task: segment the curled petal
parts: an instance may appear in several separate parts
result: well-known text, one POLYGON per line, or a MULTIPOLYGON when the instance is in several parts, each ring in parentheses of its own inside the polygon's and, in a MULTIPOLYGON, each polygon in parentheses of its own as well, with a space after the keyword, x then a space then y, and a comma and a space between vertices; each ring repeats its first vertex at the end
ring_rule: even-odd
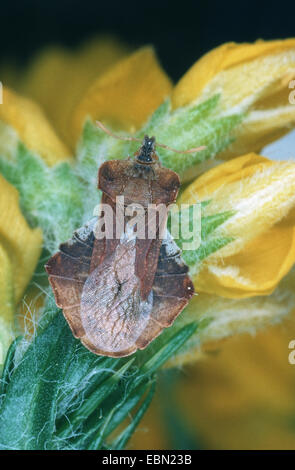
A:
POLYGON ((263 146, 285 134, 295 123, 295 106, 290 102, 289 98, 292 91, 289 87, 295 76, 295 39, 273 41, 258 41, 253 44, 243 44, 227 43, 215 49, 204 56, 187 72, 174 89, 172 99, 174 107, 180 107, 194 101, 203 101, 217 93, 221 94, 220 105, 220 111, 226 113, 238 112, 247 114, 242 124, 235 132, 236 140, 232 145, 220 154, 219 158, 226 159, 247 152, 260 150, 263 146))
POLYGON ((75 143, 71 140, 70 123, 73 110, 93 81, 126 55, 128 50, 126 46, 112 38, 106 37, 100 37, 87 42, 74 51, 67 50, 60 47, 53 47, 43 50, 33 61, 17 84, 17 90, 40 104, 50 119, 57 131, 70 147, 74 147, 75 143))
POLYGON ((215 214, 225 210, 234 211, 234 215, 225 222, 215 233, 228 237, 233 237, 233 241, 206 259, 196 271, 193 278, 197 292, 204 292, 231 298, 238 298, 269 294, 274 290, 279 282, 288 272, 292 267, 295 261, 295 225, 294 221, 295 205, 295 164, 286 162, 274 162, 254 154, 249 154, 242 157, 236 158, 209 171, 199 178, 184 191, 180 203, 191 203, 200 200, 212 200, 208 206, 208 214, 215 214))
POLYGON ((171 89, 171 83, 169 79, 158 63, 153 49, 149 47, 145 47, 124 59, 118 63, 96 81, 89 89, 80 103, 75 110, 73 116, 73 132, 76 139, 80 135, 82 126, 87 116, 91 117, 94 120, 103 120, 109 122, 115 126, 119 126, 129 131, 139 128, 170 93, 171 89))
POLYGON ((46 118, 43 112, 38 105, 28 99, 20 96, 11 90, 4 87, 3 96, 3 103, 0 107, 0 121, 13 128, 17 133, 20 139, 29 149, 38 154, 44 159, 47 164, 51 165, 70 158, 70 152, 64 144, 60 140, 46 118))

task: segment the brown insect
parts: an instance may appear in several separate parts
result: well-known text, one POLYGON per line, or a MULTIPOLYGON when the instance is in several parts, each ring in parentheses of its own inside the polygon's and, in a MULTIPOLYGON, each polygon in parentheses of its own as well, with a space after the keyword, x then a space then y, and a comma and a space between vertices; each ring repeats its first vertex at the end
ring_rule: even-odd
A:
MULTIPOLYGON (((136 234, 135 227, 130 225, 131 217, 125 215, 123 229, 118 235, 113 225, 113 238, 97 238, 95 230, 97 218, 93 219, 74 233, 71 239, 60 245, 60 249, 47 263, 46 268, 57 306, 61 308, 74 336, 79 339, 91 351, 96 354, 117 357, 127 356, 139 349, 143 349, 166 328, 170 326, 186 305, 194 292, 194 287, 188 275, 188 268, 182 260, 180 250, 169 234, 163 239, 167 218, 160 222, 156 218, 156 237, 149 237, 147 211, 149 204, 163 204, 167 206, 175 201, 180 185, 179 176, 174 172, 161 166, 155 151, 155 139, 146 136, 134 159, 107 161, 101 165, 98 175, 98 187, 103 192, 102 203, 110 206, 116 216, 116 196, 124 196, 124 207, 130 204, 140 204, 144 209, 145 238, 139 238, 136 234)), ((105 213, 102 217, 104 226, 107 222, 105 213)), ((112 135, 102 124, 97 124, 112 135)))

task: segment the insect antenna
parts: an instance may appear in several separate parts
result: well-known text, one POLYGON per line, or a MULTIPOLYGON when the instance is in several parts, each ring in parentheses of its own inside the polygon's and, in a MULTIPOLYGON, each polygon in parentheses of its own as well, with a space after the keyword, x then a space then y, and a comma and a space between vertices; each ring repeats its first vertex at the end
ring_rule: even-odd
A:
MULTIPOLYGON (((131 141, 142 142, 142 140, 134 137, 128 136, 119 136, 110 131, 103 123, 97 120, 96 123, 99 128, 104 132, 114 138, 121 140, 127 141, 131 141)), ((202 146, 193 148, 186 150, 178 150, 163 144, 157 143, 156 141, 155 146, 157 146, 172 151, 176 153, 180 153, 186 154, 191 153, 195 153, 203 150, 206 149, 206 146, 202 146)))
POLYGON ((185 154, 198 152, 203 150, 206 149, 206 146, 202 146, 193 148, 186 150, 178 150, 163 144, 158 143, 154 144, 159 147, 164 148, 168 150, 172 151, 176 153, 181 153, 185 154))
POLYGON ((141 143, 143 141, 140 139, 138 139, 134 137, 128 136, 130 137, 119 136, 113 133, 101 122, 97 120, 96 123, 99 128, 107 134, 114 138, 121 140, 128 141, 136 141, 141 143))

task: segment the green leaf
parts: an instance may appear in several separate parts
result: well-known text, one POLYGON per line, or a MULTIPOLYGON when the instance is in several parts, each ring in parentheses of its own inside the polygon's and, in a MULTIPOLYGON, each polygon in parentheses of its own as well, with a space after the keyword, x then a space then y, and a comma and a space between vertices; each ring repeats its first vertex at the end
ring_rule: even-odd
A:
POLYGON ((2 375, 0 382, 0 400, 2 399, 5 394, 7 390, 8 385, 10 381, 10 378, 14 368, 14 361, 15 353, 18 343, 22 340, 22 336, 18 336, 11 344, 8 350, 3 368, 2 375))
MULTIPOLYGON (((178 150, 184 150, 205 145, 207 149, 194 154, 180 154, 158 147, 157 152, 162 164, 178 173, 181 179, 185 175, 187 180, 189 175, 194 173, 189 170, 205 160, 213 158, 233 141, 233 131, 243 120, 245 116, 241 114, 235 114, 224 116, 218 106, 220 95, 215 95, 204 102, 183 107, 172 111, 170 100, 165 101, 154 113, 147 122, 145 126, 136 133, 135 137, 141 139, 145 134, 154 135, 159 143, 167 145, 178 150)), ((97 169, 104 161, 112 159, 122 159, 134 154, 139 146, 138 142, 126 142, 117 140, 110 136, 105 134, 91 121, 87 121, 85 125, 78 149, 78 173, 82 173, 84 180, 93 182, 93 177, 96 173, 97 169)), ((121 134, 126 137, 126 132, 121 134)))
MULTIPOLYGON (((15 163, 8 163, 5 159, 0 159, 0 171, 6 179, 16 187, 20 194, 20 202, 21 208, 27 220, 32 227, 38 226, 42 228, 44 240, 45 248, 51 253, 57 250, 59 244, 70 237, 75 228, 81 224, 83 217, 84 186, 68 163, 62 163, 50 169, 39 157, 34 155, 20 143, 17 154, 15 163)), ((97 203, 93 201, 93 206, 97 203)))
POLYGON ((67 364, 70 359, 73 344, 75 340, 72 335, 62 316, 58 313, 52 321, 50 325, 44 332, 37 336, 35 340, 29 347, 22 360, 14 371, 8 384, 5 396, 2 402, 0 412, 0 449, 46 449, 50 448, 55 427, 56 404, 59 386, 64 377, 67 364), (55 336, 52 335, 54 329, 55 336))
POLYGON ((87 419, 91 414, 100 404, 104 400, 108 397, 117 385, 119 381, 124 375, 130 367, 134 360, 135 359, 131 359, 125 364, 108 379, 101 384, 83 403, 78 409, 78 410, 72 413, 65 421, 63 425, 59 428, 58 433, 61 438, 63 438, 72 433, 72 427, 77 427, 87 419))
POLYGON ((154 130, 158 128, 158 126, 161 126, 163 122, 164 121, 169 118, 170 108, 171 108, 170 101, 170 100, 166 99, 152 115, 147 124, 143 128, 140 133, 141 135, 142 136, 146 134, 151 135, 154 130))
POLYGON ((212 238, 207 241, 203 242, 198 249, 199 250, 193 251, 189 250, 183 251, 182 256, 187 265, 191 268, 191 272, 195 272, 198 268, 200 263, 206 258, 213 253, 217 251, 225 246, 231 242, 234 241, 234 237, 219 237, 217 238, 212 238))
MULTIPOLYGON (((184 239, 180 229, 180 236, 174 240, 182 251, 182 257, 186 263, 191 268, 191 272, 196 272, 198 269, 201 262, 210 255, 234 240, 232 237, 217 236, 214 231, 234 215, 235 211, 227 211, 213 215, 205 216, 203 210, 211 201, 205 201, 201 203, 201 214, 200 227, 201 231, 200 244, 197 250, 183 250, 184 244, 192 241, 192 238, 188 239, 184 239)), ((191 234, 195 230, 194 223, 193 212, 195 205, 190 205, 188 208, 180 210, 179 214, 179 221, 181 221, 181 214, 183 212, 189 227, 189 231, 191 234)), ((171 219, 169 214, 167 226, 169 231, 171 227, 171 219)))
POLYGON ((116 439, 110 444, 109 449, 120 450, 124 449, 139 423, 149 406, 153 398, 155 391, 155 384, 153 384, 150 389, 147 396, 139 409, 135 415, 132 421, 116 439))
MULTIPOLYGON (((168 344, 160 345, 156 351, 150 348, 150 359, 143 362, 142 366, 133 368, 130 374, 127 372, 134 362, 134 357, 119 367, 123 360, 112 359, 111 369, 108 370, 109 378, 96 383, 95 390, 88 394, 84 391, 91 391, 88 380, 90 370, 96 370, 96 375, 105 374, 108 358, 99 358, 83 348, 73 336, 62 315, 58 312, 44 330, 38 334, 34 342, 30 345, 19 363, 12 372, 0 410, 0 449, 32 449, 81 448, 81 438, 76 438, 81 430, 84 445, 91 446, 105 445, 105 439, 126 417, 142 398, 149 384, 149 378, 165 361, 171 357, 196 330, 196 325, 188 325, 174 334, 168 344), (83 398, 74 412, 72 403, 64 400, 64 396, 67 390, 73 390, 80 377, 81 381, 80 388, 77 393, 83 398), (81 365, 82 373, 75 374, 72 365, 81 365), (58 417, 63 411, 66 418, 62 422, 58 417), (98 416, 101 412, 104 418, 99 423, 98 416), (87 437, 92 437, 87 445, 87 437)), ((78 398, 70 393, 73 402, 78 398)))
POLYGON ((161 367, 185 342, 190 337, 196 332, 198 325, 195 323, 190 323, 174 334, 164 346, 163 346, 149 359, 142 365, 141 369, 142 373, 151 374, 161 367))
POLYGON ((129 391, 123 395, 123 400, 114 407, 112 407, 112 418, 111 422, 107 424, 106 431, 106 435, 110 435, 116 428, 129 414, 136 406, 144 395, 148 387, 149 381, 145 380, 145 383, 136 387, 136 389, 133 385, 134 382, 130 384, 129 391))
MULTIPOLYGON (((129 392, 120 390, 122 399, 118 395, 117 400, 109 400, 110 404, 106 411, 107 415, 102 426, 98 424, 97 429, 90 438, 90 445, 86 448, 93 449, 98 449, 109 434, 110 435, 137 405, 144 395, 149 385, 147 381, 146 383, 137 387, 134 389, 132 383, 128 384, 129 392)), ((99 423, 99 420, 95 420, 99 423)))
POLYGON ((186 150, 195 147, 206 145, 206 150, 193 154, 184 154, 180 155, 172 151, 158 147, 157 150, 162 164, 178 173, 181 179, 187 171, 194 166, 214 156, 226 148, 233 141, 233 136, 232 132, 242 121, 245 115, 239 114, 235 114, 223 116, 218 107, 220 96, 216 95, 201 103, 194 104, 172 111, 166 104, 165 113, 158 115, 157 119, 153 116, 144 128, 137 133, 137 137, 142 137, 148 130, 148 133, 156 136, 157 141, 179 150, 186 150))
MULTIPOLYGON (((62 387, 60 388, 57 405, 57 419, 61 418, 62 416, 67 415, 79 407, 84 400, 104 381, 115 371, 114 367, 119 365, 118 361, 113 358, 107 358, 100 356, 96 356, 87 350, 79 343, 78 343, 71 362, 66 372, 67 381, 63 383, 62 387)), ((59 421, 57 421, 57 428, 60 426, 59 421)))

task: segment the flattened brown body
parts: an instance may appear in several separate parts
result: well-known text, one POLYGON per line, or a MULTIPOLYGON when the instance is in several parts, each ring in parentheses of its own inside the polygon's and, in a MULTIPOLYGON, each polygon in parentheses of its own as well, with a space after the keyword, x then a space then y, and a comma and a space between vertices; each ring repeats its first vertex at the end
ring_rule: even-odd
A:
MULTIPOLYGON (((195 290, 188 274, 188 269, 181 258, 179 249, 169 234, 163 241, 160 237, 166 225, 157 226, 156 238, 139 239, 129 226, 120 237, 111 240, 95 238, 96 217, 75 232, 72 238, 60 246, 60 250, 48 261, 46 268, 54 294, 57 306, 61 308, 66 319, 73 333, 88 349, 97 354, 115 357, 127 356, 139 349, 144 349, 165 328, 170 326, 188 302, 195 290)), ((149 147, 139 149, 136 160, 114 161, 105 162, 99 169, 99 181, 98 186, 103 192, 102 202, 108 202, 115 211, 116 196, 124 196, 125 205, 133 203, 141 204, 145 209, 151 204, 169 204, 175 201, 180 184, 178 175, 171 170, 161 167, 153 150, 149 153, 149 147)))

